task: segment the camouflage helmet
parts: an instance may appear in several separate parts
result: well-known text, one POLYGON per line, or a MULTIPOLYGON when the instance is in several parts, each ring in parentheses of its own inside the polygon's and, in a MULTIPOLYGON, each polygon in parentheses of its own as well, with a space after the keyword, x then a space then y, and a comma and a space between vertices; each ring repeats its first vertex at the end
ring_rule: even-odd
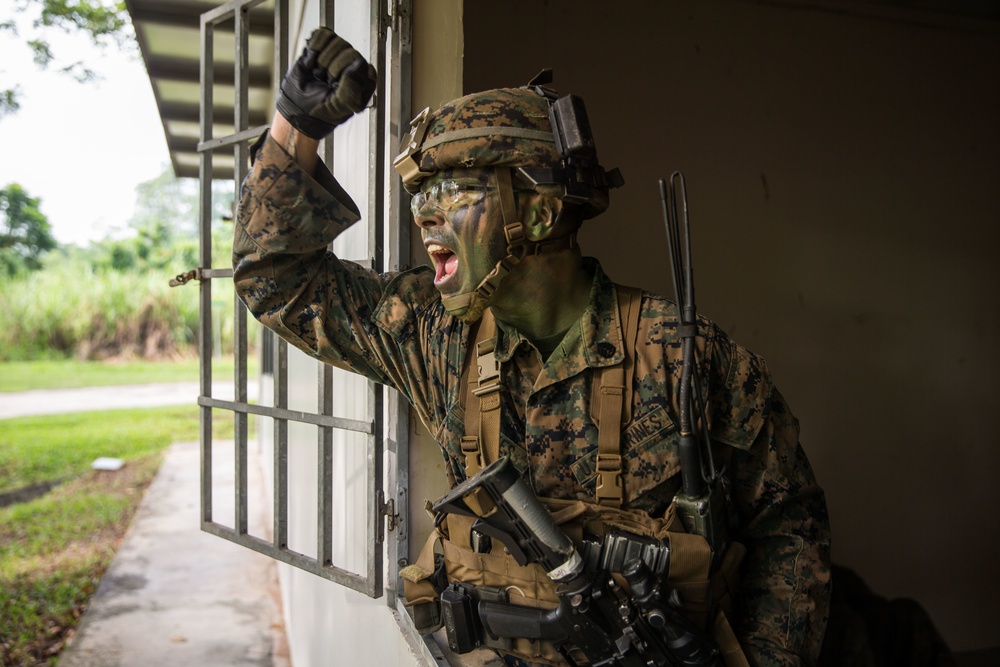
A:
POLYGON ((418 191, 423 180, 438 171, 450 168, 475 168, 510 167, 515 176, 533 186, 545 185, 562 186, 562 200, 582 205, 582 218, 591 218, 608 209, 608 189, 622 184, 618 170, 608 173, 599 167, 588 124, 584 133, 591 149, 583 161, 579 155, 567 155, 558 133, 553 133, 554 105, 571 98, 582 108, 582 100, 571 95, 557 101, 554 91, 530 84, 524 87, 495 89, 471 94, 447 103, 435 111, 424 109, 411 123, 411 133, 404 141, 394 166, 402 178, 405 189, 412 194, 418 191))

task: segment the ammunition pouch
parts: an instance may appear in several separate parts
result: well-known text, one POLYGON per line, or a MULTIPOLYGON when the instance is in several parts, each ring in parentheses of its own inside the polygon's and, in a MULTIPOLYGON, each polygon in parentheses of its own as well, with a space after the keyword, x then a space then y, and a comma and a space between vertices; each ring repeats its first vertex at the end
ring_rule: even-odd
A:
MULTIPOLYGON (((401 571, 406 599, 419 632, 426 633, 439 629, 444 621, 441 609, 441 594, 452 581, 467 585, 453 588, 446 595, 446 603, 452 605, 452 617, 463 623, 464 606, 475 604, 485 594, 488 600, 501 599, 512 604, 549 610, 559 607, 556 585, 537 564, 518 565, 499 543, 485 544, 472 530, 473 518, 449 514, 427 541, 417 562, 401 571), (442 553, 436 553, 439 542, 442 553)), ((728 667, 747 667, 748 663, 728 622, 739 568, 745 549, 738 543, 731 544, 718 570, 710 577, 711 550, 702 536, 685 533, 672 505, 661 518, 582 501, 543 500, 558 525, 580 547, 584 537, 602 539, 612 528, 669 543, 670 559, 665 585, 678 593, 681 613, 697 627, 709 632, 718 643, 728 667)), ((557 649, 548 641, 519 638, 508 640, 482 637, 480 628, 480 640, 476 645, 499 650, 539 664, 563 666, 568 664, 557 649)), ((627 591, 628 583, 618 574, 613 577, 627 591)))

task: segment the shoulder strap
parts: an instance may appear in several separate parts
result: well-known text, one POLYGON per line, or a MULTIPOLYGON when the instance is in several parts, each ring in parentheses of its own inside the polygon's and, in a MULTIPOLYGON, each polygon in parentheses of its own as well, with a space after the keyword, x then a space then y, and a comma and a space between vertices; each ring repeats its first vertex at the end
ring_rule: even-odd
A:
POLYGON ((619 317, 623 324, 623 336, 624 358, 622 363, 601 369, 598 394, 600 403, 597 414, 598 436, 598 447, 596 470, 598 477, 595 491, 597 504, 618 508, 623 505, 622 459, 620 441, 622 426, 628 422, 631 412, 635 349, 641 298, 641 290, 632 287, 616 286, 618 294, 619 317))
MULTIPOLYGON (((596 417, 598 427, 597 484, 597 503, 620 508, 623 502, 622 463, 620 444, 621 428, 630 418, 636 341, 642 290, 618 285, 619 320, 623 323, 624 358, 622 363, 601 369, 599 395, 600 405, 596 417)), ((487 309, 473 331, 466 356, 460 389, 460 400, 464 400, 465 430, 461 445, 465 460, 467 478, 499 458, 499 445, 501 393, 500 366, 495 357, 496 327, 491 310, 487 309), (473 357, 476 365, 476 381, 472 379, 473 357)))
POLYGON ((466 465, 465 473, 467 478, 499 458, 499 445, 501 389, 500 366, 494 354, 496 343, 496 326, 491 310, 486 309, 470 336, 460 388, 460 401, 464 401, 465 423, 465 434, 461 443, 466 465), (471 378, 473 364, 476 368, 476 379, 471 378))

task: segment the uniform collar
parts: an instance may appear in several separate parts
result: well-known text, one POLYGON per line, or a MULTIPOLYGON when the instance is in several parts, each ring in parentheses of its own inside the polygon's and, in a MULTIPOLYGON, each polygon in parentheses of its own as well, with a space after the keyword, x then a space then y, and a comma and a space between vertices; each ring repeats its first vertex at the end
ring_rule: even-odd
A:
MULTIPOLYGON (((536 388, 570 377, 587 368, 598 368, 619 364, 624 358, 623 334, 618 303, 618 294, 614 284, 603 271, 598 261, 593 258, 584 258, 584 269, 593 275, 593 279, 588 304, 578 321, 573 324, 560 344, 547 360, 536 388)), ((531 344, 517 330, 497 321, 498 335, 496 354, 501 363, 507 362, 521 345, 531 344)))

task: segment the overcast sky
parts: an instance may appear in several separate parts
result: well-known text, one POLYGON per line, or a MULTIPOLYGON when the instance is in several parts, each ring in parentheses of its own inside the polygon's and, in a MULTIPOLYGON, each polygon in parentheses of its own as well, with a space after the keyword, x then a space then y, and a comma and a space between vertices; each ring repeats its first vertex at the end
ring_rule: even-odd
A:
POLYGON ((41 211, 48 217, 58 242, 82 244, 105 236, 111 229, 124 227, 133 213, 136 184, 157 176, 170 162, 150 83, 138 54, 126 55, 112 47, 102 51, 90 44, 88 38, 51 31, 47 33, 58 61, 67 64, 81 59, 104 78, 82 85, 66 75, 38 69, 25 42, 32 34, 29 22, 13 10, 15 0, 0 0, 0 22, 17 17, 22 28, 18 37, 0 30, 0 90, 19 85, 21 109, 0 119, 0 187, 17 181, 30 195, 41 198, 41 211))

